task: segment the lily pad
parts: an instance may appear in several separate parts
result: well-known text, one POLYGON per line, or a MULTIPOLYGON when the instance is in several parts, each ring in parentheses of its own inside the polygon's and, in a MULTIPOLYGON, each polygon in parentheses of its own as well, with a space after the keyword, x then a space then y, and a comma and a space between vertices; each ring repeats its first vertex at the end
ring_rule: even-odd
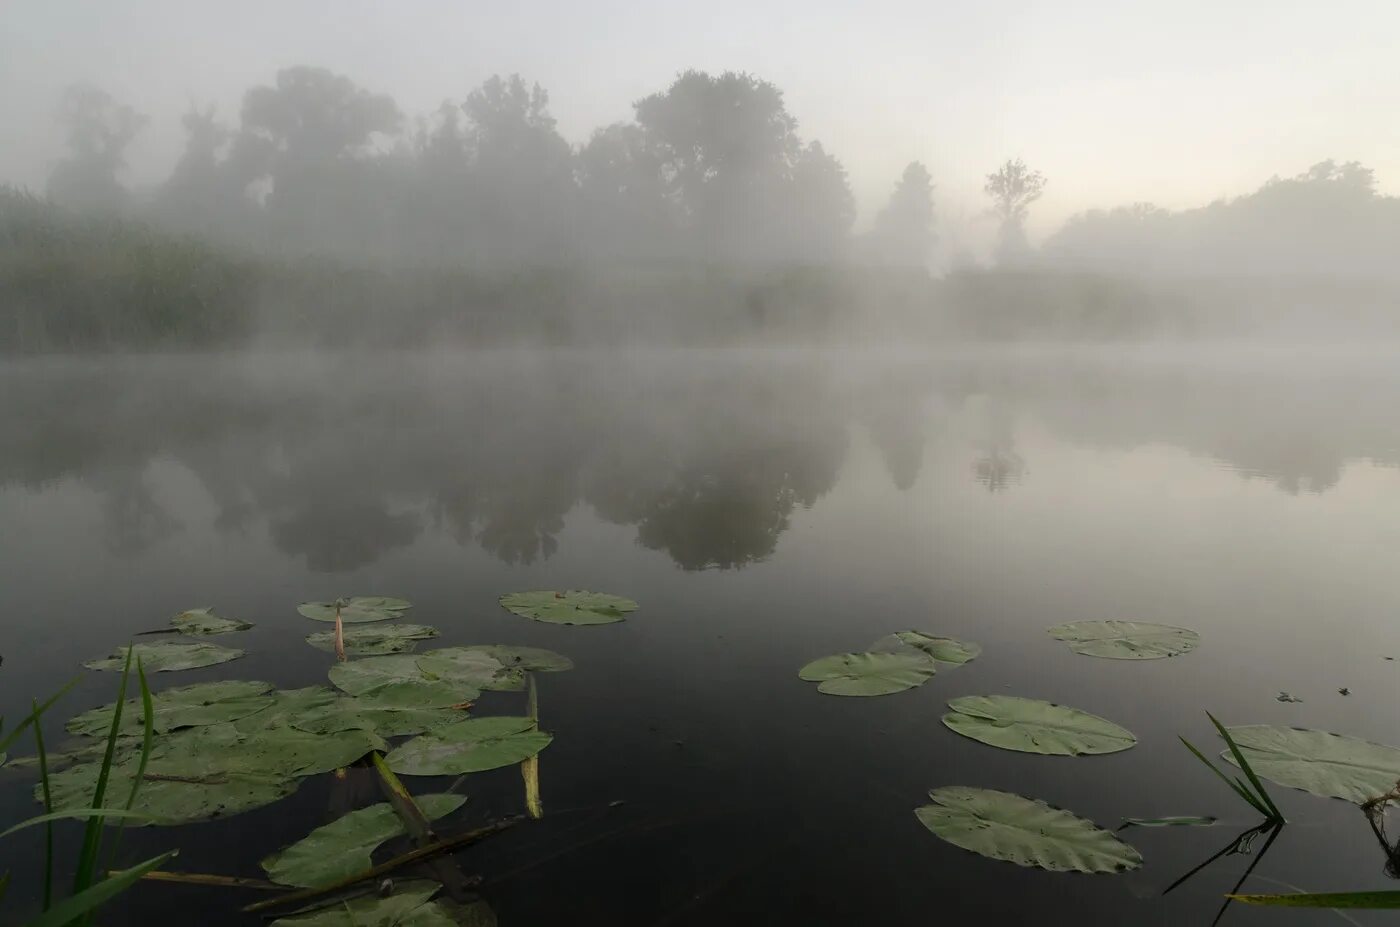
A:
POLYGON ((873 652, 900 652, 910 648, 926 654, 941 663, 960 665, 975 659, 982 652, 979 644, 936 635, 926 631, 907 630, 896 632, 878 640, 869 649, 873 652))
POLYGON ((489 717, 467 720, 443 727, 411 740, 389 753, 386 760, 394 771, 406 775, 456 775, 488 770, 516 764, 537 754, 553 740, 552 735, 535 729, 537 723, 529 717, 489 717))
POLYGON ((279 690, 269 693, 273 701, 271 705, 263 711, 233 721, 233 726, 239 733, 244 735, 273 727, 295 726, 293 720, 319 708, 330 704, 344 697, 337 691, 326 686, 312 686, 293 690, 279 690))
MULTIPOLYGON (((286 885, 309 888, 330 884, 370 867, 373 852, 382 843, 405 832, 402 822, 390 804, 383 803, 353 811, 331 823, 313 830, 307 837, 263 860, 260 864, 272 881, 286 885)), ((416 802, 426 818, 433 820, 450 814, 465 803, 467 797, 453 794, 433 794, 415 797, 416 802)))
MULTIPOLYGON (((1400 779, 1400 749, 1319 730, 1261 725, 1246 725, 1227 729, 1250 765, 1259 776, 1282 785, 1303 790, 1318 796, 1339 798, 1358 804, 1390 791, 1400 779)), ((1226 750, 1222 757, 1233 764, 1233 756, 1226 750)))
POLYGON ((1011 696, 994 695, 957 697, 948 703, 952 711, 942 717, 944 725, 959 734, 992 746, 1021 752, 1065 756, 1115 753, 1131 748, 1137 741, 1131 732, 1105 719, 1081 710, 1045 701, 1011 696))
MULTIPOLYGON (((370 656, 406 653, 413 651, 419 641, 437 637, 439 632, 434 628, 425 625, 407 624, 352 626, 344 629, 342 637, 346 654, 353 656, 370 656)), ((305 641, 316 649, 328 652, 335 652, 335 635, 333 630, 309 635, 305 641)))
POLYGON ((417 659, 420 670, 430 678, 454 681, 473 688, 504 691, 519 691, 525 687, 525 675, 522 669, 506 667, 494 656, 484 650, 472 648, 441 648, 421 655, 417 659))
POLYGON ((272 922, 271 927, 462 927, 463 922, 452 917, 445 903, 432 900, 441 887, 437 883, 420 880, 398 882, 392 895, 365 895, 305 913, 286 916, 272 922))
POLYGON ((576 590, 566 591, 537 591, 513 593, 500 597, 500 604, 514 614, 541 622, 569 625, 598 625, 623 621, 629 613, 638 609, 637 602, 614 595, 576 590))
POLYGON ((1069 812, 1023 796, 990 789, 954 786, 930 790, 931 803, 915 810, 920 822, 941 839, 983 856, 1057 872, 1071 871, 1090 873, 1122 872, 1142 866, 1141 854, 1109 832, 1069 812))
POLYGON ((359 698, 340 696, 324 705, 314 707, 288 719, 291 725, 301 730, 313 733, 333 733, 339 731, 358 729, 369 730, 383 737, 389 737, 422 733, 463 719, 467 716, 463 710, 448 708, 409 709, 384 707, 372 697, 359 698))
MULTIPOLYGON (((357 596, 339 600, 342 623, 349 624, 374 622, 399 618, 403 612, 411 607, 411 603, 402 599, 378 596, 357 596)), ((333 622, 336 616, 337 601, 324 602, 307 602, 298 606, 298 612, 305 617, 318 621, 333 622)))
POLYGON ((181 633, 189 635, 216 635, 250 630, 254 625, 250 623, 221 616, 215 613, 211 607, 186 610, 171 620, 170 625, 181 633))
POLYGON ((372 698, 385 708, 446 708, 480 697, 480 687, 463 682, 460 678, 445 679, 427 674, 419 668, 418 659, 407 654, 363 658, 338 664, 329 671, 330 680, 336 687, 353 696, 372 698))
MULTIPOLYGON (((163 733, 183 728, 238 720, 263 711, 276 703, 271 684, 257 681, 215 681, 168 689, 153 695, 152 702, 154 732, 163 733)), ((71 719, 65 727, 71 733, 89 736, 105 736, 110 730, 115 704, 109 704, 83 713, 71 719)), ((144 727, 144 710, 140 699, 130 699, 123 706, 122 729, 134 734, 144 727)))
POLYGON ((1093 620, 1066 623, 1046 629, 1051 636, 1068 644, 1075 653, 1104 658, 1131 660, 1157 659, 1176 656, 1191 651, 1198 645, 1200 638, 1198 633, 1189 629, 1165 625, 1121 620, 1093 620))
POLYGON ((867 653, 839 654, 821 658, 806 665, 798 672, 802 680, 819 682, 818 691, 828 694, 846 696, 875 696, 891 694, 921 685, 936 672, 936 662, 924 653, 867 653))
MULTIPOLYGON (((134 657, 139 660, 147 673, 179 671, 217 665, 237 659, 245 655, 245 651, 202 642, 165 641, 154 643, 133 644, 134 657)), ((126 666, 128 646, 118 647, 109 657, 85 662, 84 666, 90 669, 121 671, 126 666)))
POLYGON ((518 669, 530 672, 556 672, 574 669, 574 663, 569 657, 547 649, 515 645, 493 644, 469 645, 459 649, 483 652, 494 658, 508 669, 518 669))

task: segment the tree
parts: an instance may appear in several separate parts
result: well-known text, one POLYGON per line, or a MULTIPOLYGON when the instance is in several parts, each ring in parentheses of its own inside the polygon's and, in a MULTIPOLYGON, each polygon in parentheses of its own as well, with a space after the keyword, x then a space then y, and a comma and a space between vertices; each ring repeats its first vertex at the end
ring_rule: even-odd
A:
POLYGON ((74 208, 114 210, 123 206, 127 194, 117 177, 125 165, 126 149, 148 120, 130 106, 118 102, 105 92, 91 85, 82 84, 69 87, 62 97, 59 117, 67 132, 68 156, 57 164, 49 178, 48 195, 57 203, 74 208))
POLYGON ((924 267, 928 262, 935 239, 931 176, 923 164, 916 161, 906 167, 887 204, 877 216, 870 235, 873 257, 876 261, 910 267, 924 267))
POLYGON ((663 154, 649 141, 646 131, 634 124, 617 123, 595 131, 577 155, 577 171, 588 246, 593 253, 657 256, 668 249, 677 227, 675 203, 668 195, 663 168, 663 154))
POLYGON ((849 186, 845 169, 838 159, 826 152, 820 142, 813 141, 801 150, 793 163, 790 188, 791 206, 787 214, 786 239, 790 257, 821 261, 835 258, 844 250, 849 230, 855 218, 855 201, 849 186))
POLYGON ((999 220, 998 262, 1009 263, 1020 260, 1029 250, 1024 231, 1024 224, 1030 205, 1042 195, 1047 180, 1039 171, 1031 171, 1020 158, 1007 161, 996 171, 988 175, 983 191, 993 199, 993 213, 999 220))

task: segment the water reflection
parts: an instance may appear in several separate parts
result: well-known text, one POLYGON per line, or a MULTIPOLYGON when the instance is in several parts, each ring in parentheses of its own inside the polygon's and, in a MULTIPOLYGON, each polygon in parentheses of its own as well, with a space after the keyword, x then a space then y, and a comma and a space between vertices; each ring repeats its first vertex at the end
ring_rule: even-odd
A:
POLYGON ((213 529, 230 534, 265 529, 279 551, 320 573, 358 569, 434 530, 484 549, 507 564, 531 564, 554 555, 569 512, 584 504, 607 522, 634 528, 637 544, 665 553, 683 570, 737 569, 772 556, 797 509, 814 506, 838 480, 853 433, 868 437, 897 491, 914 492, 934 461, 962 456, 973 480, 997 494, 1021 482, 1037 445, 1025 439, 1027 427, 1073 445, 1112 449, 1169 444, 1290 493, 1328 491, 1337 485, 1349 460, 1400 466, 1400 421, 1393 416, 1394 379, 1372 371, 1248 370, 910 359, 895 363, 762 357, 615 359, 518 355, 433 360, 406 355, 372 365, 361 359, 168 359, 137 362, 18 364, 5 372, 0 407, 0 485, 39 491, 68 479, 96 495, 103 541, 113 551, 134 555, 184 530, 184 513, 165 485, 171 463, 191 473, 214 508, 213 529))

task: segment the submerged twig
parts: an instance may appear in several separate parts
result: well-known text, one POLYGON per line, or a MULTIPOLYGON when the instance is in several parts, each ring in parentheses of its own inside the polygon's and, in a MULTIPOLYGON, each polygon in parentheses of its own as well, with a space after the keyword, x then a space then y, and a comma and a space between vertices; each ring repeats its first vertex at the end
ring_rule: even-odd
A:
MULTIPOLYGON (((199 873, 174 872, 162 870, 153 870, 142 875, 141 880, 222 887, 254 889, 268 891, 287 892, 292 891, 288 887, 260 879, 199 873)), ((122 870, 110 870, 106 873, 109 877, 121 874, 122 870)))

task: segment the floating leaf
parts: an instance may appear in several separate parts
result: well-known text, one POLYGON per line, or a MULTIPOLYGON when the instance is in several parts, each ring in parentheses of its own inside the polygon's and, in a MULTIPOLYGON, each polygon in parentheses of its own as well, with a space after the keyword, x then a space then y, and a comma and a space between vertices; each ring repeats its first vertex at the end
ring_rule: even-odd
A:
MULTIPOLYGON (((359 596, 339 600, 342 623, 349 624, 374 622, 399 618, 411 605, 407 600, 377 596, 359 596)), ((337 601, 325 602, 307 602, 298 606, 298 612, 305 617, 318 621, 333 622, 336 616, 337 601)))
POLYGON ((1156 818, 1127 818, 1119 828, 1120 830, 1130 827, 1140 827, 1213 826, 1218 819, 1208 816, 1167 816, 1156 818))
POLYGON ((244 631, 252 628, 253 624, 238 620, 226 618, 215 613, 211 607, 186 610, 170 620, 170 625, 181 633, 189 635, 216 635, 244 631))
POLYGON ((627 614, 639 608, 636 602, 619 596, 585 591, 573 590, 569 591, 538 591, 513 593, 500 597, 500 604, 514 614, 542 622, 570 625, 597 625, 623 621, 627 614))
POLYGON ((1143 863, 1138 851, 1090 821, 1037 800, 998 790, 956 786, 933 789, 929 794, 934 803, 917 808, 915 814, 923 825, 943 840, 983 856, 1047 870, 1096 873, 1125 871, 1138 868, 1143 863))
POLYGON ((426 674, 419 668, 418 659, 407 654, 364 658, 338 664, 328 672, 331 682, 349 695, 372 698, 385 708, 444 708, 479 698, 480 688, 457 679, 444 679, 426 674))
POLYGON ((943 724, 959 734, 989 745, 1022 752, 1064 756, 1114 753, 1128 749, 1137 742, 1131 732, 1105 719, 1081 710, 1044 701, 1010 696, 994 695, 957 697, 948 703, 952 711, 942 717, 943 724))
POLYGON ((458 922, 451 918, 441 903, 432 900, 440 887, 437 883, 418 880, 396 882, 393 894, 387 896, 365 895, 317 909, 311 912, 283 917, 273 922, 269 927, 459 927, 458 922))
POLYGON ((432 731, 408 742, 389 753, 386 760, 395 772, 408 775, 455 775, 483 771, 516 764, 539 753, 552 741, 552 735, 533 729, 536 722, 528 717, 488 717, 462 721, 432 731))
POLYGON ((936 672, 936 662, 924 653, 846 653, 821 658, 803 666, 798 675, 802 680, 819 682, 818 690, 822 693, 845 696, 876 696, 894 693, 921 685, 936 672))
MULTIPOLYGON (((1249 764, 1260 777, 1323 797, 1333 797, 1360 803, 1390 791, 1400 779, 1400 749, 1319 730, 1261 725, 1248 725, 1227 728, 1249 764)), ((1228 752, 1222 757, 1234 765, 1234 759, 1228 752)))
MULTIPOLYGON (((159 734, 185 727, 199 726, 237 720, 260 712, 275 704, 276 700, 270 693, 273 688, 270 683, 255 681, 215 681, 168 689, 152 696, 153 728, 159 734)), ((110 704, 80 714, 69 721, 65 727, 71 733, 90 736, 103 736, 110 730, 115 705, 110 704)), ((140 731, 144 724, 142 703, 138 698, 127 701, 123 709, 123 728, 133 733, 140 731)))
MULTIPOLYGON (((372 853, 382 843, 405 832, 402 822, 390 804, 383 803, 353 811, 331 823, 313 830, 307 837, 263 860, 260 864, 273 882, 299 887, 315 887, 330 884, 370 867, 372 853)), ((428 820, 440 818, 460 808, 467 797, 450 794, 432 794, 415 797, 415 802, 428 820)))
POLYGON ((311 686, 292 690, 278 690, 268 694, 274 700, 267 709, 250 716, 234 720, 233 727, 241 734, 247 734, 273 727, 283 727, 292 726, 292 720, 318 708, 332 703, 344 697, 337 691, 325 686, 311 686))
POLYGON ((493 690, 518 691, 524 688, 524 669, 508 668, 499 660, 488 652, 473 648, 442 648, 425 653, 417 658, 419 668, 427 677, 460 683, 468 687, 493 690))
POLYGON ((493 644, 479 644, 457 649, 483 652, 494 658, 508 669, 517 669, 529 672, 556 672, 574 669, 574 663, 569 657, 547 649, 515 645, 493 644))
POLYGON ((292 726, 313 733, 332 733, 345 730, 362 729, 372 731, 382 737, 389 737, 422 733, 464 719, 465 711, 450 708, 408 709, 384 707, 372 697, 359 698, 340 696, 326 704, 309 709, 288 719, 292 726))
MULTIPOLYGON (((245 655, 245 651, 201 642, 163 641, 155 643, 145 643, 133 645, 133 665, 138 659, 147 672, 165 672, 186 670, 221 664, 237 659, 245 655)), ((120 671, 126 666, 128 646, 118 647, 109 657, 86 662, 83 666, 95 670, 113 670, 120 671)))
POLYGON ((981 648, 978 644, 940 636, 924 631, 907 630, 895 632, 876 641, 869 649, 874 652, 898 652, 910 648, 926 654, 939 662, 955 665, 960 665, 975 659, 981 652, 981 648))
POLYGON ((1200 639, 1198 633, 1188 629, 1158 624, 1119 620, 1072 622, 1049 628, 1048 632, 1053 638, 1066 642, 1076 653, 1103 658, 1134 660, 1156 659, 1176 656, 1191 651, 1198 645, 1200 639))
MULTIPOLYGON (((344 650, 351 656, 370 656, 406 653, 413 651, 419 641, 437 637, 439 632, 434 628, 425 625, 407 624, 354 626, 343 629, 344 650)), ((335 635, 333 630, 310 635, 305 639, 311 646, 326 652, 335 652, 335 635)))

